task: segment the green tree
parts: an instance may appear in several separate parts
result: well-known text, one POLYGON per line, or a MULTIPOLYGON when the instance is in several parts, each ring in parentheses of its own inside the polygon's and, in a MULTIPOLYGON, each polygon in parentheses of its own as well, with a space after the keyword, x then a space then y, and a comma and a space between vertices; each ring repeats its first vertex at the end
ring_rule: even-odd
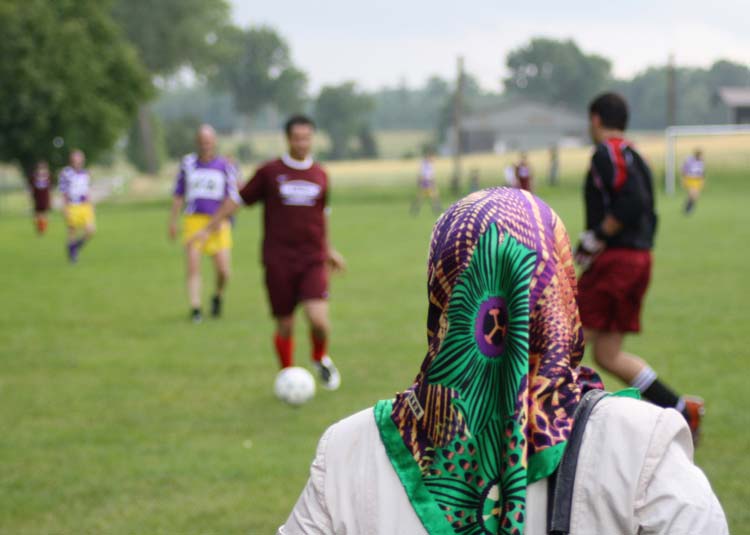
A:
POLYGON ((273 105, 283 112, 299 111, 303 105, 307 76, 293 65, 287 43, 275 30, 266 26, 245 29, 229 28, 222 34, 219 44, 221 58, 212 79, 215 85, 228 90, 233 94, 236 108, 248 117, 258 112, 266 106, 273 105))
MULTIPOLYGON (((718 60, 709 69, 678 67, 675 73, 677 88, 677 125, 722 123, 726 121, 726 112, 717 101, 718 90, 723 86, 746 85, 750 84, 750 69, 743 65, 724 60, 718 60)), ((617 88, 628 100, 631 112, 631 127, 642 129, 660 129, 666 127, 667 77, 667 66, 650 67, 629 80, 619 82, 617 88)))
POLYGON ((165 146, 167 155, 171 158, 177 159, 195 150, 196 144, 196 132, 201 123, 200 119, 194 116, 184 116, 177 119, 163 122, 165 136, 165 146))
POLYGON ((374 108, 374 101, 371 96, 358 91, 354 82, 349 82, 334 86, 326 86, 321 89, 315 104, 315 116, 320 128, 327 133, 331 141, 331 149, 330 158, 335 159, 341 159, 350 155, 349 143, 364 127, 368 126, 371 114, 374 108))
MULTIPOLYGON (((112 0, 112 14, 127 37, 136 48, 142 61, 155 79, 168 77, 182 67, 189 66, 197 73, 208 73, 217 60, 220 49, 217 45, 218 37, 229 24, 229 6, 226 0, 112 0)), ((139 160, 132 162, 144 172, 154 174, 158 171, 164 147, 156 144, 160 141, 156 132, 151 130, 153 120, 148 104, 142 103, 138 111, 138 138, 144 146, 138 150, 133 149, 132 154, 138 154, 139 160)))
POLYGON ((137 169, 142 172, 147 173, 151 171, 151 166, 155 163, 159 169, 167 154, 167 146, 165 138, 164 126, 157 116, 150 111, 147 116, 148 124, 148 132, 151 137, 150 144, 145 144, 141 138, 143 130, 139 122, 132 122, 128 137, 128 141, 126 149, 126 155, 130 163, 137 169), (154 152, 146 152, 148 146, 154 152))
POLYGON ((527 44, 510 52, 505 60, 510 73, 503 83, 509 96, 519 96, 553 104, 564 104, 574 109, 583 108, 594 95, 604 89, 611 80, 611 64, 608 59, 594 54, 584 54, 573 40, 558 40, 543 38, 534 38, 527 44))
POLYGON ((42 0, 0 0, 0 103, 0 160, 18 162, 26 172, 36 160, 46 159, 54 166, 63 165, 71 148, 80 147, 94 160, 109 149, 132 120, 139 102, 148 96, 151 88, 147 74, 139 62, 135 52, 123 37, 112 20, 107 6, 98 0, 60 0, 53 2, 42 0))
POLYGON ((229 23, 229 6, 227 0, 113 0, 112 13, 127 37, 137 49, 141 60, 153 75, 168 76, 187 64, 192 66, 196 72, 201 72, 214 63, 218 36, 229 23))

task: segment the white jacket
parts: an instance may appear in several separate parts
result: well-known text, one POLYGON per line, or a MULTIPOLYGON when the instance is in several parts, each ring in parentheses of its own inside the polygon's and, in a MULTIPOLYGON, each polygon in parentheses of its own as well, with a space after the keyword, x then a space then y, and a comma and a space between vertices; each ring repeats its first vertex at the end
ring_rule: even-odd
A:
MULTIPOLYGON (((692 463, 693 449, 689 428, 678 412, 628 398, 608 397, 597 404, 588 422, 582 442, 574 487, 571 535, 627 535, 658 534, 681 535, 721 535, 729 533, 724 513, 703 472, 692 463)), ((426 533, 411 505, 382 444, 372 409, 366 409, 331 426, 321 438, 308 482, 284 526, 280 527, 277 535, 421 535, 426 533)), ((547 479, 531 484, 527 489, 527 510, 526 535, 546 535, 547 499, 547 479)))

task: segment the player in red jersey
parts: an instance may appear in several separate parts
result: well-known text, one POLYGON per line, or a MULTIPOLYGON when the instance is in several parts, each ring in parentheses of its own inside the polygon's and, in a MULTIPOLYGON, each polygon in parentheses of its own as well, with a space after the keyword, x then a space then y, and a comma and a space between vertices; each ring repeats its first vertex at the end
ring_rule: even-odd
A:
POLYGON ((531 192, 533 192, 533 183, 534 183, 532 170, 528 161, 528 156, 525 151, 520 153, 520 158, 519 163, 515 165, 515 182, 518 188, 531 192))
POLYGON ((48 225, 48 219, 47 214, 50 209, 50 195, 51 179, 49 167, 47 161, 38 161, 28 178, 30 191, 34 205, 35 219, 35 223, 38 234, 43 235, 48 225))
MULTIPOLYGON (((239 192, 243 203, 248 206, 262 201, 264 208, 263 262, 268 295, 272 312, 276 320, 275 347, 282 368, 293 365, 293 343, 294 311, 298 303, 302 305, 310 325, 312 344, 312 359, 325 388, 335 391, 340 385, 340 374, 326 352, 330 328, 328 301, 328 270, 339 271, 345 268, 344 258, 327 242, 326 209, 328 194, 328 178, 323 168, 313 161, 311 154, 315 125, 309 118, 299 115, 290 118, 285 125, 288 153, 261 166, 239 192)), ((205 240, 224 220, 235 212, 240 204, 227 197, 208 225, 193 237, 194 241, 205 240)))

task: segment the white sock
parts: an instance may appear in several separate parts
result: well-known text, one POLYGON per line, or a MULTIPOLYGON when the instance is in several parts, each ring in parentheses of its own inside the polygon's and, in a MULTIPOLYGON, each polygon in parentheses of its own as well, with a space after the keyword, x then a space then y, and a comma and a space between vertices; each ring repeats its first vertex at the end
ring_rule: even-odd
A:
POLYGON ((646 365, 631 382, 631 386, 638 389, 642 393, 650 387, 657 378, 657 374, 653 369, 646 365))

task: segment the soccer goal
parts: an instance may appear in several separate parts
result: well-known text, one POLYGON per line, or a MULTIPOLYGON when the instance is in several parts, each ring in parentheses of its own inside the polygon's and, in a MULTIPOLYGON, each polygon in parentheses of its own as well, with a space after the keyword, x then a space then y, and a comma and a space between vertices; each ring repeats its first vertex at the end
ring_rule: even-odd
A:
POLYGON ((719 136, 738 135, 742 134, 746 135, 750 134, 750 124, 727 124, 723 125, 670 126, 665 131, 666 150, 665 151, 665 190, 668 195, 673 195, 676 187, 676 181, 677 167, 675 146, 678 138, 689 137, 719 136))

